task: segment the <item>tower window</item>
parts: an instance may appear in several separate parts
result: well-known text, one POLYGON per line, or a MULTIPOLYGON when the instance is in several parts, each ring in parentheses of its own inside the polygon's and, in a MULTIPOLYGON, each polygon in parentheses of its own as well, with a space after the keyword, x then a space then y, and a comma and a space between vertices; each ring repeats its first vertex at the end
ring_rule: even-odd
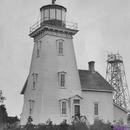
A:
POLYGON ((65 85, 65 74, 61 74, 61 80, 60 84, 63 88, 65 85))
POLYGON ((64 47, 63 49, 64 43, 65 42, 61 39, 59 40, 57 40, 57 49, 58 55, 63 55, 64 47))
POLYGON ((30 99, 29 102, 29 115, 32 115, 32 112, 34 107, 34 103, 35 101, 30 99))
POLYGON ((37 73, 33 73, 32 75, 33 79, 32 89, 35 90, 38 77, 38 74, 37 73))
POLYGON ((66 76, 66 72, 59 72, 59 84, 61 88, 65 88, 65 84, 66 76))
POLYGON ((40 41, 36 43, 37 48, 36 53, 37 58, 40 57, 41 45, 41 41, 40 41))
POLYGON ((99 108, 98 104, 99 103, 94 103, 94 115, 98 115, 98 106, 99 108))
POLYGON ((61 103, 61 114, 62 116, 66 116, 67 114, 67 101, 66 100, 62 100, 61 103))

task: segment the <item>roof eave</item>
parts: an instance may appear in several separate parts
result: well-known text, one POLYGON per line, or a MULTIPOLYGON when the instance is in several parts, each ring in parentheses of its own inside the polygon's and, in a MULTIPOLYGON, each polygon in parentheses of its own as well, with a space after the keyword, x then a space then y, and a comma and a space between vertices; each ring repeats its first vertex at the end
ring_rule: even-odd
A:
POLYGON ((107 92, 112 93, 114 91, 110 90, 104 90, 92 89, 82 89, 82 91, 88 91, 101 92, 107 92))
POLYGON ((28 78, 27 78, 25 83, 20 94, 24 94, 25 91, 27 86, 28 78))

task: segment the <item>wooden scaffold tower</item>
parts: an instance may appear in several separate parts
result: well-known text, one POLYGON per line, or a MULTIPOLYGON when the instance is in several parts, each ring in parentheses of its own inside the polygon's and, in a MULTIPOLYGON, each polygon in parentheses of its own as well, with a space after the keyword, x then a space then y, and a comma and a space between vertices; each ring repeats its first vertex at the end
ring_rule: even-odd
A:
POLYGON ((120 106, 126 109, 127 111, 129 108, 130 101, 129 98, 129 92, 127 83, 126 78, 125 70, 123 62, 123 60, 122 56, 118 53, 116 54, 108 54, 107 65, 106 74, 106 78, 107 80, 110 84, 115 90, 113 95, 113 99, 114 103, 115 103, 120 106))

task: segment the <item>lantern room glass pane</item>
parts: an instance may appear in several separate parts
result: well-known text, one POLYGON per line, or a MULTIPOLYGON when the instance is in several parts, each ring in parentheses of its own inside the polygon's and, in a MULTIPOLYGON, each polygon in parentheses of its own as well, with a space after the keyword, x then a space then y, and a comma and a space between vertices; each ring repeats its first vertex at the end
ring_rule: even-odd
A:
POLYGON ((44 20, 44 10, 42 10, 41 13, 41 22, 45 21, 44 20))
POLYGON ((45 10, 45 14, 44 18, 45 20, 49 20, 49 9, 47 9, 45 10))
POLYGON ((64 21, 65 23, 65 19, 66 15, 65 10, 62 10, 62 21, 64 21))
POLYGON ((56 11, 57 17, 56 15, 57 20, 61 20, 62 19, 61 16, 61 10, 57 9, 56 11))
POLYGON ((50 19, 55 19, 55 9, 50 9, 50 19))

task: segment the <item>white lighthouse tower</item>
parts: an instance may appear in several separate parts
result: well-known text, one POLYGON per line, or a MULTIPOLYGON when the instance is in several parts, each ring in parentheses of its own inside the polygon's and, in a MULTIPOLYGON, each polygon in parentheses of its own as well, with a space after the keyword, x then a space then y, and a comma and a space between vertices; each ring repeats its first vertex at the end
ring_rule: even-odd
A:
POLYGON ((47 5, 40 8, 41 20, 31 27, 29 36, 34 39, 34 46, 29 74, 25 84, 22 90, 21 94, 24 94, 24 103, 22 112, 21 117, 21 125, 25 125, 27 123, 28 117, 32 117, 34 124, 45 123, 49 119, 53 121, 54 123, 59 124, 65 119, 69 122, 73 121, 72 120, 72 116, 76 114, 80 113, 80 103, 82 102, 81 91, 81 87, 76 62, 73 44, 73 36, 78 32, 76 24, 72 23, 66 23, 66 15, 67 9, 60 5, 55 4, 55 0, 52 0, 52 4, 47 5))

